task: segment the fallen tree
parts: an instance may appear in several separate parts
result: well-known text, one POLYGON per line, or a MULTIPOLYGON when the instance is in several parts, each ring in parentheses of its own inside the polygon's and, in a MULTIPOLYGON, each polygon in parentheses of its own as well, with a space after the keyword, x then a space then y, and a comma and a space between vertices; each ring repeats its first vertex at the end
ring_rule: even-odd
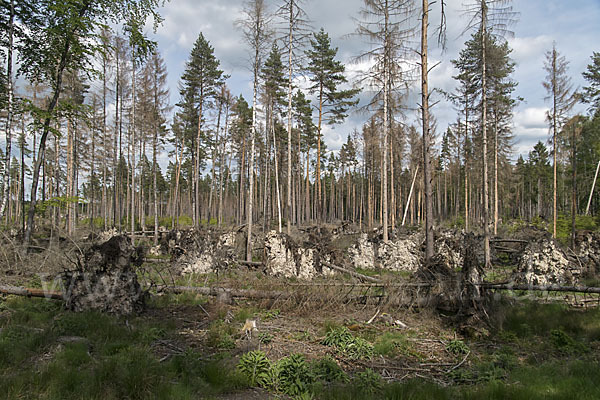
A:
POLYGON ((48 291, 41 289, 35 288, 31 288, 19 287, 8 285, 0 285, 0 293, 7 295, 14 295, 28 297, 33 297, 63 300, 63 293, 56 291, 48 291))

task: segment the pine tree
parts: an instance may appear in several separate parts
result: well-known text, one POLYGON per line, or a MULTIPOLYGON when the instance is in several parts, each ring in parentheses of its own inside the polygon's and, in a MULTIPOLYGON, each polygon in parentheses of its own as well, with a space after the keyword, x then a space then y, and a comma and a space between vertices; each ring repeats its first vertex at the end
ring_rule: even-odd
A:
POLYGON ((204 37, 201 32, 191 51, 189 59, 186 64, 186 68, 181 78, 181 87, 180 91, 181 99, 179 106, 185 122, 184 126, 187 144, 190 148, 194 167, 193 210, 193 218, 195 226, 199 225, 201 220, 200 207, 200 189, 198 183, 200 179, 200 173, 204 158, 203 145, 207 140, 204 124, 206 111, 218 93, 218 89, 223 83, 226 77, 220 69, 220 62, 214 55, 214 49, 204 37))
POLYGON ((587 65, 586 71, 582 73, 583 77, 589 82, 589 86, 583 87, 582 100, 587 103, 591 104, 591 108, 594 113, 600 111, 600 52, 593 52, 592 58, 592 63, 587 65))
POLYGON ((339 86, 348 82, 344 75, 345 67, 340 61, 336 60, 337 48, 332 48, 330 38, 322 28, 318 33, 314 33, 311 43, 312 48, 306 51, 309 62, 307 70, 312 84, 309 89, 310 93, 316 94, 318 99, 317 150, 317 158, 315 182, 317 186, 317 218, 321 217, 322 210, 320 165, 321 161, 321 148, 322 122, 332 125, 342 122, 346 118, 348 109, 357 104, 359 100, 352 100, 358 93, 359 89, 338 89, 339 86))

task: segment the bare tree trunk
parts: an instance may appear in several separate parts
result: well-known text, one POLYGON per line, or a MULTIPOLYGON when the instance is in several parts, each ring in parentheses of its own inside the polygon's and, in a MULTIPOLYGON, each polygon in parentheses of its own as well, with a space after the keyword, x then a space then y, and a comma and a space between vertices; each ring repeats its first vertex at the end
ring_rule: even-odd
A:
POLYGON ((131 159, 131 190, 130 205, 131 209, 130 214, 130 227, 132 236, 135 231, 135 172, 136 168, 135 153, 136 127, 136 76, 136 61, 134 57, 132 60, 132 110, 131 133, 130 149, 131 159))
POLYGON ((571 230, 572 228, 571 237, 571 246, 573 251, 575 251, 576 239, 576 226, 577 204, 577 193, 576 170, 576 145, 577 127, 573 126, 570 128, 573 130, 572 135, 572 152, 571 156, 572 176, 572 188, 571 211, 571 230))
POLYGON ((255 52, 253 84, 253 100, 252 117, 251 140, 249 167, 249 185, 248 206, 247 223, 248 227, 247 234, 246 261, 252 261, 252 235, 253 213, 253 208, 254 198, 253 194, 254 188, 254 166, 255 144, 257 117, 257 103, 258 85, 259 63, 259 49, 256 47, 255 52))
POLYGON ((421 42, 421 79, 422 83, 421 94, 421 98, 423 134, 423 158, 424 168, 423 168, 425 204, 425 233, 426 245, 425 258, 427 262, 434 256, 433 229, 433 206, 431 172, 429 148, 430 144, 430 128, 429 113, 428 72, 428 43, 427 45, 429 4, 428 0, 422 0, 422 7, 421 42))
POLYGON ((382 209, 383 239, 384 244, 388 242, 388 194, 387 196, 388 186, 387 178, 388 174, 388 147, 389 125, 389 118, 388 114, 389 110, 389 84, 388 80, 389 72, 389 59, 390 45, 388 35, 389 11, 386 3, 384 10, 384 43, 383 66, 384 71, 383 94, 384 107, 383 114, 383 149, 382 184, 382 209))
POLYGON ((11 157, 12 135, 13 101, 13 75, 12 77, 14 22, 14 0, 10 0, 9 30, 8 35, 7 62, 7 113, 5 129, 6 150, 3 175, 2 181, 4 192, 1 199, 0 210, 0 216, 5 216, 7 206, 10 199, 10 171, 11 157))
POLYGON ((106 73, 107 75, 106 66, 106 57, 103 57, 103 73, 102 78, 103 82, 102 97, 102 136, 103 144, 102 144, 104 153, 103 156, 104 160, 103 165, 103 177, 102 194, 103 216, 103 227, 105 231, 108 227, 108 215, 107 182, 108 146, 107 140, 106 119, 106 100, 107 90, 106 73))
POLYGON ((587 204, 586 209, 585 215, 589 215, 589 212, 592 199, 599 171, 600 171, 600 160, 597 165, 597 166, 591 188, 590 193, 587 204))
POLYGON ((282 222, 281 201, 280 196, 279 175, 278 170, 277 149, 275 131, 274 124, 272 121, 271 126, 273 141, 274 157, 275 177, 276 195, 278 215, 278 232, 281 233, 282 231, 282 222))
POLYGON ((292 121, 292 92, 293 88, 292 83, 292 76, 293 68, 292 63, 293 41, 293 22, 294 18, 293 13, 294 5, 294 1, 290 0, 289 19, 288 55, 288 109, 287 118, 288 120, 287 129, 288 136, 287 151, 287 211, 286 216, 287 234, 291 234, 292 204, 292 176, 291 159, 292 153, 291 149, 292 121))
POLYGON ((555 76, 557 70, 556 59, 556 50, 553 49, 552 65, 553 77, 552 89, 553 95, 552 126, 553 128, 553 238, 557 238, 557 166, 557 152, 558 148, 557 137, 557 109, 556 111, 557 103, 557 80, 555 76))
POLYGON ((498 194, 498 121, 497 110, 494 117, 494 135, 495 139, 494 156, 494 235, 497 235, 498 221, 498 199, 499 201, 498 194))
POLYGON ((487 33, 486 29, 487 11, 487 5, 483 2, 481 31, 482 31, 481 41, 482 45, 482 131, 483 183, 483 207, 482 205, 484 228, 484 249, 485 267, 488 268, 491 264, 490 255, 489 232, 489 200, 488 177, 487 137, 487 112, 486 59, 486 39, 487 33))
POLYGON ((321 160, 321 139, 322 129, 323 107, 323 100, 324 90, 323 85, 324 84, 320 83, 319 90, 319 113, 318 124, 317 147, 317 154, 316 175, 315 180, 316 190, 316 194, 315 192, 317 210, 316 211, 317 225, 321 226, 320 225, 321 214, 322 210, 321 195, 321 182, 320 178, 321 174, 320 168, 321 160))

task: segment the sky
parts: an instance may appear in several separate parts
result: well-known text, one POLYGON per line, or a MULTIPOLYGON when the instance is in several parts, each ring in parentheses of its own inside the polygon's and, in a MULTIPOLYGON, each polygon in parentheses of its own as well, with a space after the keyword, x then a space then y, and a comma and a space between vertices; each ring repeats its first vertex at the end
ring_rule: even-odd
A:
MULTIPOLYGON (((510 28, 514 35, 507 37, 516 66, 513 78, 518 84, 515 95, 525 99, 516 108, 514 114, 514 152, 525 156, 538 140, 547 142, 549 133, 545 115, 549 105, 545 100, 546 93, 542 83, 546 75, 543 69, 545 54, 555 42, 557 49, 569 62, 569 72, 575 89, 586 84, 581 74, 589 63, 593 51, 600 51, 600 0, 514 0, 512 6, 518 18, 510 28)), ((214 48, 223 70, 231 76, 227 83, 233 95, 243 94, 246 99, 252 99, 252 78, 248 66, 248 50, 241 37, 241 33, 236 27, 236 20, 242 18, 243 0, 172 0, 159 10, 165 22, 153 33, 149 30, 149 36, 157 41, 159 49, 165 59, 169 75, 168 81, 173 105, 179 100, 178 83, 193 44, 201 32, 214 48)), ((353 78, 360 66, 349 62, 367 49, 368 45, 358 37, 347 38, 357 28, 355 23, 364 0, 306 0, 304 7, 315 31, 322 28, 331 36, 333 46, 338 47, 338 59, 346 64, 349 78, 353 78)), ((466 0, 446 0, 447 28, 447 41, 445 50, 435 46, 436 42, 433 31, 439 19, 438 3, 433 3, 430 21, 430 65, 440 64, 430 72, 430 87, 452 91, 456 84, 452 76, 457 73, 450 61, 456 58, 473 31, 465 31, 469 23, 469 16, 464 13, 466 0)), ((361 127, 368 117, 365 113, 352 112, 344 124, 323 130, 324 139, 329 150, 338 151, 350 132, 361 127)), ((437 137, 456 119, 456 110, 439 95, 433 94, 432 102, 439 101, 432 110, 438 122, 437 137)), ((407 100, 406 123, 416 123, 418 117, 416 111, 420 88, 418 82, 414 82, 407 100)), ((282 1, 265 0, 270 10, 275 10, 282 1)), ((585 106, 577 106, 576 112, 585 112, 585 106)), ((362 93, 361 102, 369 97, 369 93, 362 93)), ((419 39, 415 36, 415 47, 419 39)))

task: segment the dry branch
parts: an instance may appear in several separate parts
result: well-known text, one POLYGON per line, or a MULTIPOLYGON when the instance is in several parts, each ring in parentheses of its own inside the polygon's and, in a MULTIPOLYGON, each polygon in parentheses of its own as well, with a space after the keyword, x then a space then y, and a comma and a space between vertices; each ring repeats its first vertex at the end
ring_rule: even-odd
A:
POLYGON ((382 283, 379 279, 361 274, 351 270, 337 266, 325 261, 321 261, 322 264, 329 268, 345 273, 347 273, 352 276, 361 280, 376 283, 382 283))
POLYGON ((240 297, 258 299, 286 299, 292 296, 292 294, 278 291, 266 291, 247 289, 235 289, 219 287, 202 287, 180 286, 158 286, 156 290, 175 293, 191 292, 204 295, 217 296, 224 294, 233 297, 240 297))

